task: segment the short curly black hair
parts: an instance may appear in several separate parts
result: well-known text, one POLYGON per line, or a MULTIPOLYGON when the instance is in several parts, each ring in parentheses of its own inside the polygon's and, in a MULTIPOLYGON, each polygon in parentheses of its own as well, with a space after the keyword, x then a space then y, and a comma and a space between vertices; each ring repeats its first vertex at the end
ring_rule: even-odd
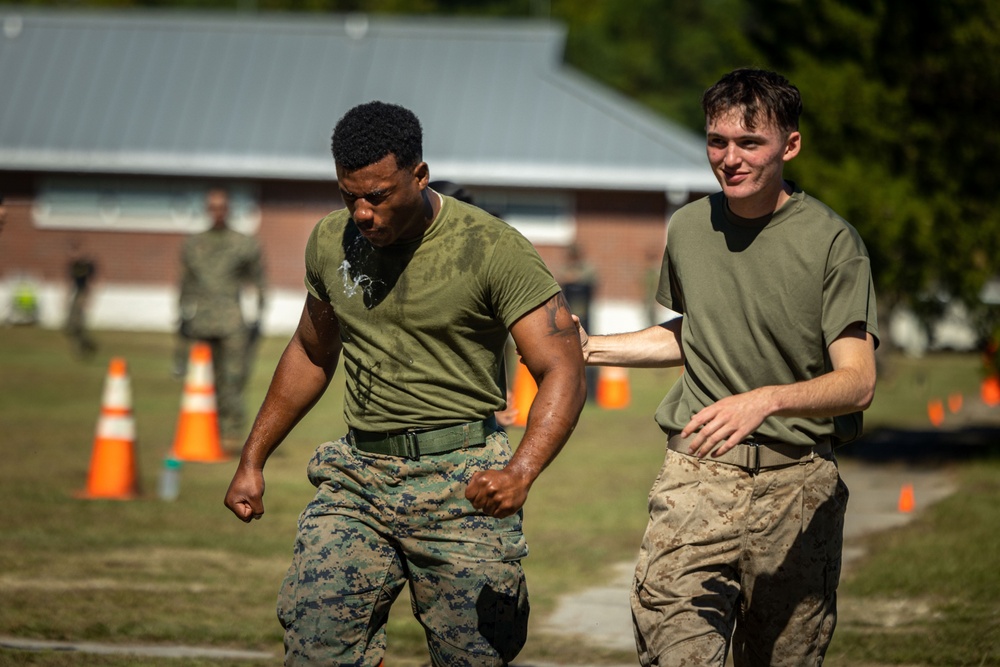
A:
POLYGON ((401 106, 379 101, 373 101, 353 107, 339 120, 333 131, 331 147, 335 162, 338 167, 347 171, 354 171, 378 162, 390 154, 394 155, 399 168, 413 167, 422 161, 422 129, 419 120, 413 112, 401 106))

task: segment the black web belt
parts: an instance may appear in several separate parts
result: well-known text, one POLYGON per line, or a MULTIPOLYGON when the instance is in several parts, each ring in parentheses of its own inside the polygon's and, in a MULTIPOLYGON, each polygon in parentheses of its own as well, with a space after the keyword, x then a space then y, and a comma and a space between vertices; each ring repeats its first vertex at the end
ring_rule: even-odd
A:
POLYGON ((414 430, 395 433, 373 432, 350 429, 347 437, 351 445, 360 451, 377 454, 404 457, 415 460, 419 459, 421 455, 438 454, 484 444, 488 435, 499 430, 494 416, 484 420, 425 430, 414 430))
MULTIPOLYGON (((833 450, 831 437, 823 437, 815 446, 796 445, 774 441, 759 441, 752 437, 719 456, 714 456, 710 453, 703 458, 707 461, 714 461, 737 466, 753 473, 766 469, 792 465, 815 458, 829 455, 833 450)), ((689 442, 694 436, 682 438, 679 433, 671 433, 668 438, 667 447, 674 451, 689 455, 689 442)))

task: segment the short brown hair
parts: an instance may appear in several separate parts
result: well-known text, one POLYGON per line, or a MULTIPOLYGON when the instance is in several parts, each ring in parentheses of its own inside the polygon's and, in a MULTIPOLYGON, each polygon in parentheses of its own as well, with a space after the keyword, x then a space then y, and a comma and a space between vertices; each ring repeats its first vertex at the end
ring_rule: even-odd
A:
POLYGON ((752 131, 760 118, 774 123, 779 129, 789 132, 797 130, 802 108, 800 91, 783 76, 771 71, 753 68, 741 68, 728 73, 703 94, 702 106, 707 122, 735 109, 742 109, 744 126, 752 131))

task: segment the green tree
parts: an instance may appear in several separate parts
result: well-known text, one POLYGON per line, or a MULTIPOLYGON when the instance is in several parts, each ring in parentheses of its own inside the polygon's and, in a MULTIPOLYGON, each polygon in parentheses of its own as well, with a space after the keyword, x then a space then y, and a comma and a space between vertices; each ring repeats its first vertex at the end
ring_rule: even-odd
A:
POLYGON ((726 71, 740 64, 753 64, 758 57, 744 33, 744 20, 747 10, 745 0, 634 0, 626 5, 596 0, 558 0, 552 3, 552 16, 565 22, 568 27, 566 59, 568 63, 609 86, 669 117, 700 132, 705 127, 699 105, 701 94, 708 85, 726 71))
POLYGON ((947 293, 964 299, 980 315, 989 315, 977 299, 984 282, 1000 270, 1000 215, 993 204, 995 176, 984 166, 1000 147, 1000 135, 993 120, 1000 110, 1000 6, 990 0, 956 0, 946 3, 923 0, 756 0, 750 38, 772 64, 799 85, 806 103, 803 122, 806 149, 794 168, 803 184, 856 224, 870 247, 879 288, 889 301, 919 302, 930 293, 947 293))

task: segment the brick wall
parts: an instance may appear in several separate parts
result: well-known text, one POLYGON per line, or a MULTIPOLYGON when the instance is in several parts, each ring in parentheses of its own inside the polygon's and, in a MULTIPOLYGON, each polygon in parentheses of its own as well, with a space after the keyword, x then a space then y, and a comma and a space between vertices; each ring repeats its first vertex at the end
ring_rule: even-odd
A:
MULTIPOLYGON (((98 264, 97 284, 102 283, 173 290, 179 277, 179 253, 185 234, 37 229, 32 223, 30 186, 7 196, 8 222, 0 237, 0 281, 24 274, 44 284, 67 284, 67 264, 71 244, 78 243, 98 264)), ((576 197, 576 245, 597 273, 595 304, 631 304, 640 310, 650 301, 650 277, 658 272, 665 239, 667 205, 664 193, 634 192, 580 191, 576 197)), ((303 252, 307 238, 316 222, 332 210, 343 206, 334 181, 323 183, 267 182, 260 184, 261 225, 257 234, 263 248, 270 287, 293 294, 303 294, 303 252)), ((566 246, 539 246, 540 254, 558 278, 568 258, 566 246)))

